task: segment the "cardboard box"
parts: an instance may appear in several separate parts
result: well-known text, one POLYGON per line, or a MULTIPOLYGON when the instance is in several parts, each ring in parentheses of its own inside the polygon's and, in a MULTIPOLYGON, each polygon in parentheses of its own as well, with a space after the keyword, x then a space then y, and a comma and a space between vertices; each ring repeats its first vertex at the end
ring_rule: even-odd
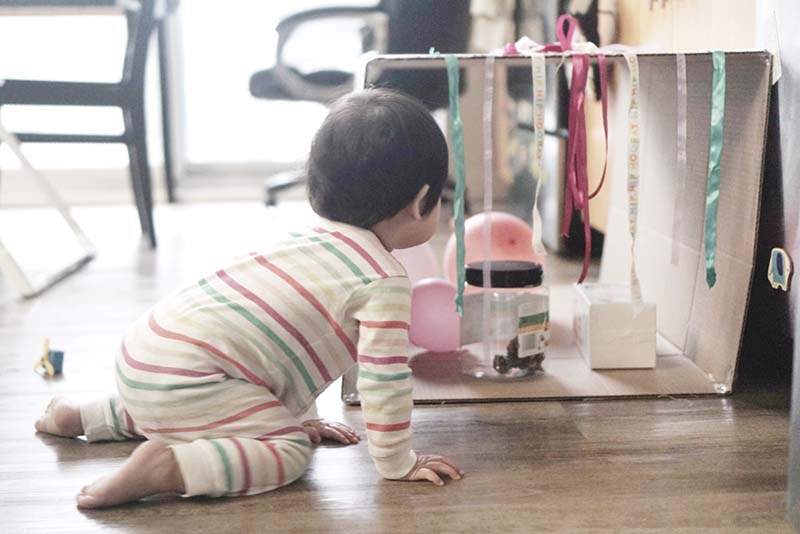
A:
MULTIPOLYGON (((640 181, 638 231, 635 253, 643 299, 657 306, 656 366, 651 369, 591 370, 581 355, 572 329, 577 273, 569 273, 567 279, 551 276, 560 258, 550 255, 544 276, 551 289, 551 341, 542 376, 522 382, 493 383, 470 378, 460 373, 459 355, 428 354, 418 351, 411 361, 415 381, 414 396, 416 402, 429 402, 711 394, 724 394, 732 391, 754 271, 755 247, 760 206, 771 79, 772 57, 767 51, 736 51, 726 53, 727 74, 724 137, 721 164, 716 265, 717 283, 711 290, 706 284, 703 245, 711 102, 712 58, 709 52, 687 53, 688 166, 679 243, 681 260, 674 266, 671 261, 673 209, 676 192, 676 54, 664 53, 638 53, 640 77, 640 181)), ((608 54, 606 59, 612 65, 609 106, 609 203, 608 224, 599 279, 602 284, 629 284, 631 257, 626 184, 627 127, 629 89, 628 72, 622 55, 608 54)), ((466 131, 481 132, 484 55, 459 55, 460 66, 470 82, 461 96, 462 120, 466 131)), ((380 56, 366 63, 365 84, 369 86, 385 69, 446 69, 442 55, 380 56)), ((469 163, 469 154, 484 154, 480 135, 465 135, 467 182, 480 182, 483 166, 469 163)), ((496 57, 497 80, 507 79, 499 73, 508 68, 531 71, 529 57, 496 57)), ((547 55, 548 90, 552 89, 555 68, 563 59, 559 53, 547 55)), ((558 168, 562 163, 549 156, 546 165, 558 168)), ((552 186, 563 187, 553 172, 552 186)), ((495 98, 502 98, 507 91, 494 90, 495 98)), ((541 206, 544 218, 553 206, 541 206)), ((495 146, 494 158, 505 157, 495 146)), ((503 109, 496 99, 495 110, 503 109)))
POLYGON ((656 306, 652 303, 632 303, 630 287, 622 285, 583 284, 576 286, 576 300, 574 322, 574 330, 577 347, 592 369, 615 369, 654 368, 656 364, 656 306))

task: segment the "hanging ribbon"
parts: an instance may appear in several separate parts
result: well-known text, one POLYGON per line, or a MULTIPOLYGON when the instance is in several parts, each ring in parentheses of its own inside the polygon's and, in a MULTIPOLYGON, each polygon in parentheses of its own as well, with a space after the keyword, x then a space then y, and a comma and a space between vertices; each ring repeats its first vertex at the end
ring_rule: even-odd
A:
MULTIPOLYGON (((483 105, 482 123, 483 129, 483 212, 485 216, 485 221, 482 229, 483 249, 483 256, 484 260, 491 260, 492 240, 493 181, 494 160, 493 153, 493 119, 495 56, 488 55, 484 66, 483 105)), ((483 262, 483 285, 482 328, 483 350, 486 361, 492 361, 491 347, 492 312, 491 307, 492 294, 488 289, 491 287, 491 264, 487 261, 483 262)))
POLYGON ((676 78, 677 84, 676 91, 677 99, 676 103, 677 117, 676 152, 676 166, 677 178, 675 200, 673 211, 672 244, 671 265, 678 265, 680 252, 679 241, 683 215, 684 195, 687 176, 687 88, 686 59, 684 54, 676 54, 676 78))
POLYGON ((457 292, 455 300, 456 310, 459 315, 463 315, 463 298, 465 283, 464 213, 465 173, 463 128, 459 105, 459 71, 458 58, 454 55, 446 55, 445 59, 447 68, 448 80, 450 127, 456 171, 456 183, 454 197, 454 208, 456 247, 457 292))
POLYGON ((541 258, 547 255, 546 251, 542 243, 542 221, 538 206, 540 190, 545 178, 543 163, 544 141, 545 133, 544 129, 546 100, 546 79, 545 56, 541 53, 534 53, 531 57, 534 127, 534 154, 533 175, 536 181, 533 197, 532 216, 533 235, 532 242, 534 253, 541 258))
POLYGON ((602 114, 604 133, 604 163, 601 178, 595 191, 589 195, 590 199, 594 198, 600 191, 605 181, 607 171, 608 155, 608 125, 607 70, 606 59, 604 54, 598 52, 597 57, 599 72, 601 91, 601 98, 602 114))
POLYGON ((631 90, 628 116, 629 126, 627 178, 628 200, 629 230, 631 237, 631 266, 630 281, 632 302, 641 302, 641 291, 638 277, 636 273, 635 246, 637 230, 638 204, 638 191, 640 168, 639 158, 640 146, 639 82, 638 57, 633 53, 624 50, 623 54, 629 69, 631 90))
POLYGON ((591 229, 589 207, 589 200, 597 194, 604 183, 607 164, 608 136, 607 117, 607 67, 604 54, 593 44, 585 43, 573 49, 572 39, 579 25, 576 19, 569 15, 562 15, 558 18, 556 31, 558 42, 545 45, 540 51, 545 52, 571 52, 572 64, 572 75, 568 119, 568 150, 566 170, 565 201, 562 223, 562 236, 568 236, 574 210, 582 212, 584 232, 584 261, 578 283, 582 283, 587 276, 591 255, 591 229), (606 154, 602 176, 597 189, 590 195, 588 185, 587 144, 584 106, 586 86, 590 64, 589 54, 596 54, 600 68, 601 96, 603 112, 604 131, 606 138, 605 148, 606 154))
POLYGON ((705 250, 706 266, 706 280, 709 288, 714 287, 716 280, 715 262, 717 239, 717 221, 720 185, 720 163, 723 145, 723 132, 725 103, 726 81, 725 52, 721 51, 712 51, 712 58, 713 66, 711 119, 710 132, 708 174, 706 188, 705 250))
POLYGON ((585 242, 584 259, 583 267, 578 282, 582 283, 585 279, 588 272, 591 249, 591 230, 588 201, 589 201, 587 164, 586 157, 586 132, 584 108, 585 89, 589 67, 588 54, 575 54, 572 59, 572 75, 568 117, 568 129, 569 133, 567 155, 565 195, 565 202, 562 223, 562 236, 568 236, 574 210, 583 212, 584 238, 585 242))

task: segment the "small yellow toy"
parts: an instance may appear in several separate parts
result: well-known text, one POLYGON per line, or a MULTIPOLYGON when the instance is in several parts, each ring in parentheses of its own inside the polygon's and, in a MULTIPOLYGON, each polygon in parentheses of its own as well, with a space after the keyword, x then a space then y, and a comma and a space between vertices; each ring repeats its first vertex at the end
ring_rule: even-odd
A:
POLYGON ((50 342, 49 338, 45 338, 43 352, 41 358, 34 364, 34 371, 44 376, 53 377, 54 375, 61 374, 63 369, 63 364, 64 352, 62 351, 50 349, 50 342))

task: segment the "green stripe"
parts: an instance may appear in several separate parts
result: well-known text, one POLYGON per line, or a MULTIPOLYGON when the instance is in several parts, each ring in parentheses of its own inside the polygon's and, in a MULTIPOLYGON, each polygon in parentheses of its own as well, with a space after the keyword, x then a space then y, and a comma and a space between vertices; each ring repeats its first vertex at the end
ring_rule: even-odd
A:
POLYGON ((348 290, 352 290, 354 284, 348 284, 338 271, 336 271, 329 263, 324 260, 311 249, 307 247, 301 246, 296 248, 305 255, 313 260, 327 272, 332 278, 338 282, 348 290))
POLYGON ((220 383, 220 380, 215 380, 195 383, 163 384, 155 384, 142 382, 133 380, 124 375, 118 363, 116 365, 116 373, 126 386, 136 389, 155 391, 163 391, 194 388, 207 385, 220 383))
MULTIPOLYGON (((276 255, 276 259, 281 259, 290 270, 298 273, 307 279, 324 294, 327 299, 333 301, 337 298, 334 289, 331 285, 328 280, 324 280, 308 269, 309 263, 296 255, 296 253, 287 251, 286 253, 276 255)), ((352 290, 348 285, 340 284, 348 292, 352 290)), ((334 281, 338 281, 335 274, 334 281)))
POLYGON ((409 295, 410 293, 408 285, 398 285, 386 286, 378 285, 375 287, 370 288, 370 292, 379 293, 394 293, 398 294, 409 295))
POLYGON ((228 493, 232 493, 232 471, 230 461, 223 447, 215 440, 208 440, 215 448, 219 454, 221 458, 222 462, 224 466, 226 478, 226 489, 228 493))
MULTIPOLYGON (((339 282, 348 289, 354 288, 354 284, 346 283, 344 278, 340 272, 336 270, 330 262, 326 261, 310 247, 299 246, 295 249, 298 250, 313 260, 314 262, 325 270, 331 278, 339 282)), ((286 258, 290 257, 290 254, 286 253, 286 258)))
POLYGON ((199 283, 202 288, 213 298, 219 302, 225 304, 238 313, 271 339, 290 359, 302 376, 307 387, 312 394, 316 391, 316 386, 301 361, 288 345, 268 327, 250 312, 240 305, 231 301, 212 288, 206 279, 201 279, 199 283))
POLYGON ((204 400, 215 396, 232 386, 236 385, 237 379, 232 379, 217 383, 206 392, 199 394, 194 394, 189 398, 164 401, 146 401, 133 399, 129 396, 123 395, 120 391, 120 396, 126 405, 142 407, 181 407, 185 408, 188 402, 192 402, 204 400))
MULTIPOLYGON (((203 305, 199 306, 195 306, 197 302, 204 300, 207 296, 205 292, 203 294, 186 300, 186 304, 195 307, 200 311, 207 313, 215 317, 218 321, 226 326, 235 335, 248 341, 257 347, 262 355, 272 364, 278 367, 287 386, 287 391, 297 391, 295 377, 291 370, 284 365, 279 359, 274 357, 274 351, 268 348, 258 340, 258 338, 228 319, 214 307, 203 305)), ((197 326, 196 322, 187 320, 187 321, 197 326)), ((193 398, 201 398, 194 396, 193 398)))
POLYGON ((370 283, 371 279, 365 276, 363 272, 343 253, 332 244, 316 236, 305 236, 301 234, 291 233, 292 237, 304 238, 316 243, 320 243, 322 247, 326 249, 340 260, 358 277, 366 284, 370 283))
POLYGON ((414 388, 405 388, 400 390, 396 390, 374 391, 369 393, 372 395, 379 395, 387 399, 395 398, 404 396, 412 394, 414 388))
POLYGON ((403 380, 407 378, 411 375, 411 371, 393 374, 377 374, 373 373, 363 370, 359 370, 359 377, 367 378, 372 380, 381 382, 403 380))
MULTIPOLYGON (((201 311, 212 315, 234 333, 238 336, 246 339, 250 342, 257 346, 261 354, 267 357, 272 355, 272 351, 259 342, 252 336, 242 329, 238 328, 233 322, 228 320, 221 314, 209 308, 201 308, 201 311)), ((290 370, 279 360, 270 358, 269 361, 277 366, 280 370, 287 385, 290 390, 295 390, 295 380, 290 370)))
POLYGON ((395 399, 398 397, 404 397, 412 394, 415 388, 403 388, 405 389, 391 390, 390 389, 382 390, 370 391, 370 395, 379 396, 385 400, 391 399, 395 399))
POLYGON ((293 443, 309 448, 311 447, 310 442, 311 441, 305 440, 306 441, 299 439, 284 439, 284 441, 292 442, 293 443))
POLYGON ((410 307, 406 304, 370 304, 361 308, 361 312, 374 312, 378 313, 393 312, 403 312, 407 313, 410 311, 410 307))
POLYGON ((352 305, 367 308, 374 306, 402 306, 406 307, 404 311, 408 311, 410 302, 410 290, 408 284, 394 285, 385 285, 388 279, 384 279, 379 284, 377 281, 368 287, 363 287, 354 292, 349 301, 352 305), (375 294, 399 295, 399 298, 388 298, 382 303, 375 305, 375 294))
MULTIPOLYGON (((186 304, 195 308, 200 311, 214 316, 216 320, 223 324, 238 337, 245 339, 254 345, 260 350, 260 354, 266 357, 271 356, 273 352, 259 342, 257 338, 251 335, 245 330, 239 327, 234 322, 227 319, 225 315, 216 310, 215 307, 201 305, 197 306, 195 301, 206 300, 203 298, 198 297, 194 299, 190 298, 185 300, 186 304)), ((282 362, 277 359, 269 358, 270 363, 274 363, 280 370, 287 385, 289 390, 296 391, 294 378, 291 372, 282 362)), ((196 322, 183 317, 182 321, 195 326, 195 328, 203 328, 196 322)))
POLYGON ((122 434, 120 427, 119 421, 116 412, 116 401, 112 398, 109 399, 112 416, 113 418, 114 428, 117 434, 122 434))

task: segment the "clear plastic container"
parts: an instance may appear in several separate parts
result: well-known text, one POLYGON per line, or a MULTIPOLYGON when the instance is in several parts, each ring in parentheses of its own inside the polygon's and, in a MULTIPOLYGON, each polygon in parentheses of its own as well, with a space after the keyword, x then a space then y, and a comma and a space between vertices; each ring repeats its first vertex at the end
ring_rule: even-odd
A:
POLYGON ((468 286, 472 288, 465 297, 465 318, 462 322, 462 341, 466 350, 462 360, 464 372, 476 377, 501 380, 525 378, 543 372, 542 364, 549 344, 549 289, 543 285, 543 270, 540 264, 529 262, 509 261, 474 262, 467 266, 466 277, 468 286), (484 287, 484 272, 489 272, 490 286, 484 287))

